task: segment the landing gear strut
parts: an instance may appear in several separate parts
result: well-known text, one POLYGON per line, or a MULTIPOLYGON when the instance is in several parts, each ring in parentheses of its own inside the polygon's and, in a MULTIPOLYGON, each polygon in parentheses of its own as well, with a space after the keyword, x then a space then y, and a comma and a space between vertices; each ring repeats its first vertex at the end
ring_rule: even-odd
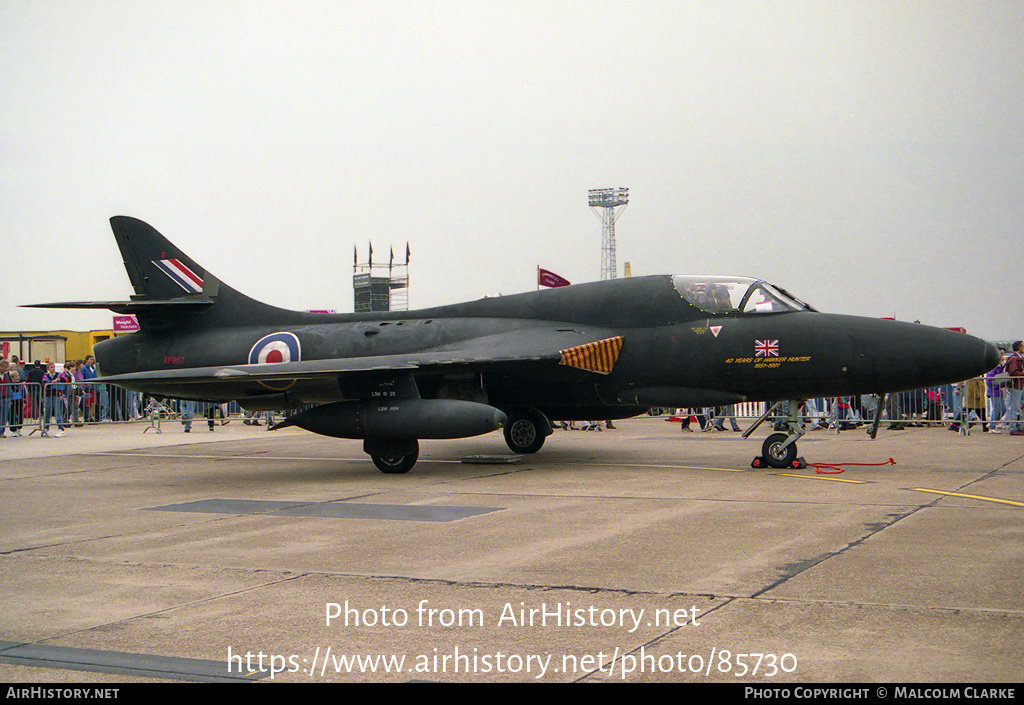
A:
MULTIPOLYGON (((806 467, 806 461, 802 458, 797 457, 797 450, 796 441, 806 433, 799 423, 799 402, 795 400, 789 400, 789 411, 786 423, 788 433, 776 433, 769 436, 762 445, 762 455, 754 458, 751 467, 758 468, 766 466, 774 468, 797 468, 806 467)), ((768 418, 783 402, 779 401, 774 404, 743 434, 743 438, 748 438, 758 426, 768 418)))

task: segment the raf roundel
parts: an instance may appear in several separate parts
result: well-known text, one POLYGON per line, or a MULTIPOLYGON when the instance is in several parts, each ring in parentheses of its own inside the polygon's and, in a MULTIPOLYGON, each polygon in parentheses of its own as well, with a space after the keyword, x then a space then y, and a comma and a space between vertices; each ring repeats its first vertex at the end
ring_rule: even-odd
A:
POLYGON ((249 353, 248 364, 263 364, 289 362, 298 362, 301 358, 300 342, 295 334, 287 332, 278 332, 263 337, 253 345, 249 353))

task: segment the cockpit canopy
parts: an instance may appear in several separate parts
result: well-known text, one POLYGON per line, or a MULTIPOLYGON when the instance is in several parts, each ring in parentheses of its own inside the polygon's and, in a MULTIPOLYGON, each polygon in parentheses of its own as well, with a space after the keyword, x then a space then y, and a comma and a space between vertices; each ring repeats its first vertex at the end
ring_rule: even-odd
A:
POLYGON ((673 275, 673 284, 680 295, 689 303, 704 312, 717 315, 742 313, 746 314, 777 313, 796 311, 811 311, 815 310, 787 292, 764 281, 743 277, 728 277, 689 275, 673 275))

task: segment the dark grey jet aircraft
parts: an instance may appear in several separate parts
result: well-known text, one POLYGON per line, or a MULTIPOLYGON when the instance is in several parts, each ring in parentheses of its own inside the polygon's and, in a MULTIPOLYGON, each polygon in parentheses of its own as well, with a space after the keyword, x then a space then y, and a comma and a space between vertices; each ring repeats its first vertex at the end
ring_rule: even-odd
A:
MULTIPOLYGON (((276 427, 292 425, 327 436, 360 439, 380 471, 406 473, 418 458, 418 439, 463 438, 503 428, 508 446, 517 453, 536 453, 552 430, 551 420, 619 419, 634 416, 651 407, 721 406, 749 400, 771 401, 892 392, 963 380, 991 370, 1000 360, 996 347, 964 334, 916 324, 821 313, 767 282, 743 277, 671 275, 616 279, 412 311, 353 315, 308 313, 280 309, 251 299, 222 283, 143 221, 121 216, 110 219, 135 294, 130 300, 41 304, 46 307, 101 308, 137 316, 141 331, 98 343, 94 350, 105 382, 156 395, 216 402, 235 400, 249 410, 293 409, 310 405, 276 427)), ((763 445, 764 458, 774 467, 785 467, 795 458, 798 430, 793 417, 788 434, 773 434, 763 445)))

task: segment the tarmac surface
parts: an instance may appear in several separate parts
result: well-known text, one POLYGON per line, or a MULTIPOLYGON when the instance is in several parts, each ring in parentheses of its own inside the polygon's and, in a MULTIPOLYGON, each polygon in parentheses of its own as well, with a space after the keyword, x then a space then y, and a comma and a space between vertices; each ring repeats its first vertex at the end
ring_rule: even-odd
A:
POLYGON ((964 438, 943 428, 882 431, 874 442, 862 431, 808 433, 798 446, 809 462, 884 462, 893 457, 897 464, 847 468, 840 474, 750 468, 767 429, 744 441, 738 433, 685 432, 663 418, 639 417, 602 432, 556 431, 540 452, 514 463, 460 462, 467 456, 510 456, 499 433, 466 440, 421 442, 420 461, 407 476, 378 473, 357 441, 328 439, 290 428, 270 433, 235 421, 210 433, 198 418, 189 435, 175 422, 143 434, 141 424, 75 428, 61 438, 0 438, 0 605, 0 682, 134 682, 152 680, 254 680, 262 682, 641 682, 1020 682, 1024 659, 1024 438, 975 432, 964 438))

